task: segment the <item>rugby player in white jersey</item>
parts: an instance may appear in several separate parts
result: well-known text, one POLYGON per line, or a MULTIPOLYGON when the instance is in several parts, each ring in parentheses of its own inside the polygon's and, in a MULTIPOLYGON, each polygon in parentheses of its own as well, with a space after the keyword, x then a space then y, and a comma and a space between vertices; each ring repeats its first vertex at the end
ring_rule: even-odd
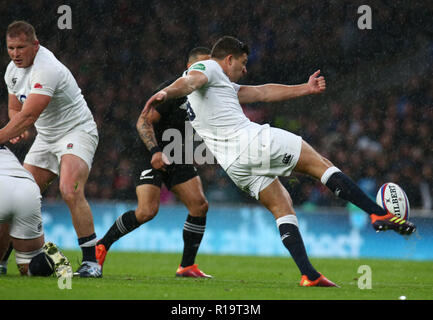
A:
POLYGON ((71 213, 73 223, 83 255, 82 264, 74 275, 82 277, 102 277, 100 267, 96 261, 95 252, 96 237, 91 209, 84 195, 85 186, 98 143, 97 127, 92 115, 71 72, 46 48, 39 44, 33 26, 23 21, 15 21, 8 26, 6 37, 7 50, 11 60, 4 75, 9 93, 8 97, 9 123, 0 130, 0 143, 11 142, 16 144, 33 124, 36 128, 37 135, 33 144, 24 160, 24 166, 34 177, 42 193, 57 175, 60 179, 59 186, 61 196, 68 206, 71 213))
POLYGON ((17 265, 22 275, 41 276, 48 276, 55 272, 57 276, 72 277, 72 269, 68 260, 58 249, 56 245, 50 242, 44 244, 44 236, 42 224, 41 209, 41 197, 39 188, 33 177, 20 163, 11 151, 0 143, 0 222, 3 226, 7 225, 9 228, 2 228, 0 232, 0 236, 3 237, 5 231, 11 237, 17 265))
POLYGON ((150 98, 145 105, 144 112, 167 100, 187 95, 189 103, 189 113, 191 124, 204 141, 219 163, 238 187, 247 192, 261 202, 274 216, 284 245, 288 250, 296 263, 301 273, 301 286, 319 286, 332 287, 336 285, 318 272, 310 263, 298 227, 298 223, 290 196, 279 180, 277 176, 289 176, 294 171, 306 174, 318 179, 338 196, 355 204, 370 215, 373 227, 378 231, 391 229, 401 234, 412 234, 416 227, 411 223, 403 220, 398 223, 393 215, 385 211, 361 191, 354 182, 331 163, 319 154, 300 137, 287 131, 251 122, 243 113, 240 104, 245 103, 282 101, 311 94, 321 94, 326 88, 326 83, 319 70, 310 76, 307 83, 296 85, 267 84, 256 86, 242 86, 235 84, 246 72, 249 48, 236 38, 225 36, 217 41, 213 47, 210 60, 198 62, 191 66, 186 76, 182 77, 150 98))

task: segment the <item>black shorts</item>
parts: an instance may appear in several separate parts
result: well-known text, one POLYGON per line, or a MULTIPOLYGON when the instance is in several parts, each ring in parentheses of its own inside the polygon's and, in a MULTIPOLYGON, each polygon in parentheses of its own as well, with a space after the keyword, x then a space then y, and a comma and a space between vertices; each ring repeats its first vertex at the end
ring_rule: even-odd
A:
POLYGON ((142 166, 136 166, 135 179, 135 183, 136 187, 140 185, 149 184, 155 185, 160 188, 163 182, 169 190, 176 185, 187 181, 197 176, 198 176, 197 169, 193 165, 181 164, 172 164, 166 167, 166 171, 159 170, 153 169, 149 162, 144 162, 142 166))

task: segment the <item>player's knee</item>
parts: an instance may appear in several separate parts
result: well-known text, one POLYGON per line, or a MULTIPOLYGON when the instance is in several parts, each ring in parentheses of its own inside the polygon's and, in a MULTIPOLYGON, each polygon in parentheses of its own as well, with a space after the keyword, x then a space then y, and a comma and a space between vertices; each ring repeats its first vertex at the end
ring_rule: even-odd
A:
POLYGON ((206 215, 208 211, 209 207, 209 204, 207 200, 205 198, 204 200, 201 207, 202 207, 202 211, 204 215, 206 215))
POLYGON ((267 204, 266 206, 271 213, 277 218, 288 214, 295 214, 294 206, 293 205, 293 201, 289 195, 285 196, 284 195, 277 201, 271 201, 273 202, 267 204))
POLYGON ((201 198, 194 201, 194 202, 190 208, 189 211, 190 211, 190 215, 200 217, 205 217, 209 208, 209 206, 208 202, 205 198, 201 198))
POLYGON ((62 197, 66 203, 73 203, 84 196, 83 187, 79 186, 78 183, 72 184, 68 184, 64 183, 59 185, 60 192, 62 197))
POLYGON ((335 166, 334 165, 331 161, 326 158, 322 156, 322 161, 329 167, 335 166))
POLYGON ((209 208, 209 204, 207 200, 206 199, 202 199, 202 200, 199 205, 198 208, 199 208, 200 216, 206 216, 207 213, 209 208))
POLYGON ((152 204, 154 205, 149 205, 143 208, 144 207, 138 207, 135 211, 136 216, 137 220, 140 224, 142 224, 151 220, 157 215, 159 208, 160 207, 156 204, 152 204))

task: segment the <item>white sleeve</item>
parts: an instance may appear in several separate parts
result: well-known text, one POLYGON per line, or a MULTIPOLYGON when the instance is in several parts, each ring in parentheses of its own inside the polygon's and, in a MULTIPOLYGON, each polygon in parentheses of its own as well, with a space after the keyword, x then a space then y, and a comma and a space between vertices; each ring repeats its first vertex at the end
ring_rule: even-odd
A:
POLYGON ((44 67, 46 68, 40 68, 33 70, 33 72, 30 80, 31 82, 31 87, 30 94, 33 93, 51 96, 52 97, 57 87, 61 80, 61 71, 55 68, 50 68, 44 67))
POLYGON ((241 85, 237 84, 233 82, 232 81, 232 85, 236 92, 239 92, 241 85))
POLYGON ((212 81, 213 76, 215 69, 213 64, 209 62, 212 60, 206 60, 204 61, 199 61, 193 64, 188 70, 188 72, 191 71, 197 71, 201 72, 206 75, 206 76, 208 79, 208 83, 212 81))

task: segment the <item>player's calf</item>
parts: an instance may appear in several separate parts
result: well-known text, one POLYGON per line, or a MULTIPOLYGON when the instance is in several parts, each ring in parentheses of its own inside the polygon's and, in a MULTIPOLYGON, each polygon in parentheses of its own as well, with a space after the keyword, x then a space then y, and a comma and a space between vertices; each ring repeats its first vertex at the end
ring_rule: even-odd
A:
POLYGON ((338 197, 350 202, 354 204, 369 214, 374 214, 378 215, 383 216, 387 214, 387 212, 373 201, 359 188, 355 182, 342 172, 336 167, 334 166, 327 169, 324 173, 321 178, 321 182, 326 186, 338 197))
POLYGON ((137 219, 135 211, 131 210, 126 212, 117 218, 113 225, 110 228, 104 236, 104 237, 97 242, 97 245, 103 244, 106 250, 108 251, 113 243, 125 235, 131 232, 140 226, 141 224, 137 219))

